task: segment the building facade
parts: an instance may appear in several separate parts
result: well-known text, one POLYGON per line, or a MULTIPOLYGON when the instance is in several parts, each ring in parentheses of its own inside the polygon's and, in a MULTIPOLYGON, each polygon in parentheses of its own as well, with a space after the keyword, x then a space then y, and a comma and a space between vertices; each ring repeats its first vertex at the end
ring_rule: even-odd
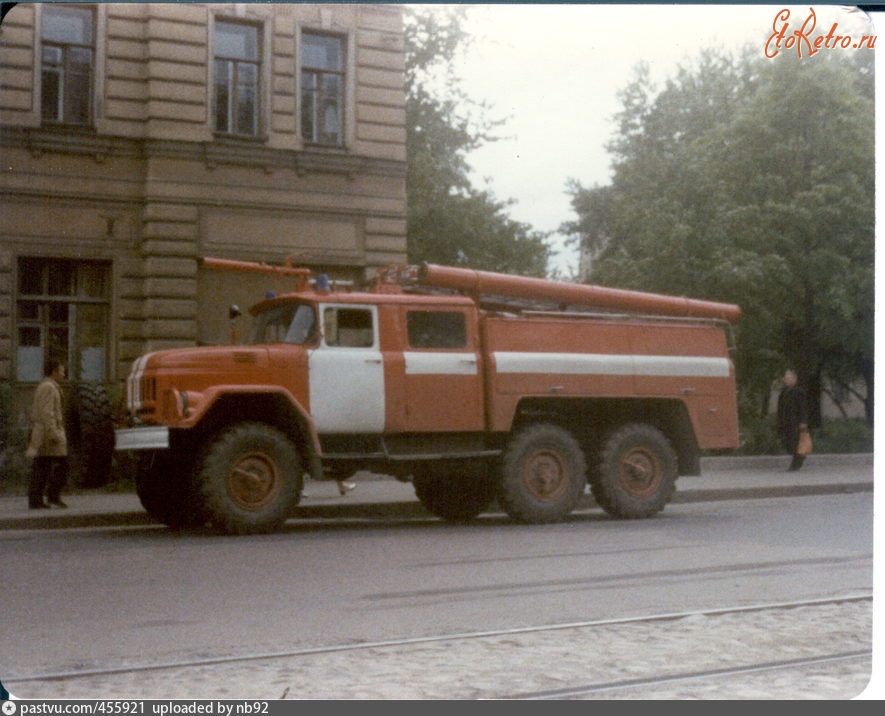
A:
POLYGON ((318 4, 49 3, 13 5, 0 26, 0 376, 24 392, 41 378, 43 361, 50 353, 64 356, 74 381, 123 382, 133 360, 147 351, 229 340, 228 304, 246 307, 274 288, 265 276, 207 270, 199 262, 205 256, 283 264, 290 255, 296 263, 341 279, 360 280, 379 266, 406 261, 406 148, 402 7, 394 5, 318 4))

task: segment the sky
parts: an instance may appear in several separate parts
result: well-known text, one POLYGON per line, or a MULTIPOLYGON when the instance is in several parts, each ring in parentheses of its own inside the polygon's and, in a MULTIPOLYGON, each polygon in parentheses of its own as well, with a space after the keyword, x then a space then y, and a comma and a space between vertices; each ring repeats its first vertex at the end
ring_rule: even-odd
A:
MULTIPOLYGON (((613 118, 620 108, 618 94, 631 80, 638 61, 647 60, 658 86, 676 73, 679 65, 693 60, 706 48, 737 49, 750 43, 762 56, 780 10, 789 9, 788 33, 801 27, 814 7, 817 29, 828 28, 836 21, 839 30, 855 35, 874 34, 865 15, 855 8, 823 5, 731 5, 487 4, 472 6, 466 27, 473 40, 470 51, 458 61, 457 71, 470 98, 490 103, 489 117, 507 119, 499 133, 504 139, 484 146, 467 157, 474 170, 474 186, 491 189, 499 200, 514 199, 509 216, 538 230, 556 232, 563 222, 574 219, 565 183, 572 177, 586 187, 610 183, 610 157, 604 148, 615 132, 613 118)), ((554 264, 566 277, 578 271, 577 251, 564 247, 561 233, 551 239, 556 252, 554 264)))

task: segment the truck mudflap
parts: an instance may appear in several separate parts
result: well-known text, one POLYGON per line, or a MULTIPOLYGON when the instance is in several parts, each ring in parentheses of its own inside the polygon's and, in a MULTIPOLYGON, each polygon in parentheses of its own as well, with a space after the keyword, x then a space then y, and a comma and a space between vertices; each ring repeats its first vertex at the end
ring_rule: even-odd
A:
POLYGON ((134 428, 119 429, 115 431, 115 450, 122 451, 168 449, 170 445, 169 428, 164 426, 145 426, 134 428))

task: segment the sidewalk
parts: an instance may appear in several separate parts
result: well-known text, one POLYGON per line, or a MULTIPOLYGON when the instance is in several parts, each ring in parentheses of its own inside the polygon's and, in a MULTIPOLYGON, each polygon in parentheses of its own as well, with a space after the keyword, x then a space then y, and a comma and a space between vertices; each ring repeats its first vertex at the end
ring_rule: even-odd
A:
MULTIPOLYGON (((730 499, 747 499, 767 497, 873 491, 873 458, 872 454, 848 455, 813 455, 801 472, 786 473, 789 457, 705 458, 702 462, 702 477, 680 477, 672 504, 730 499)), ((28 510, 26 496, 0 497, 0 529, 49 529, 112 526, 134 526, 155 524, 142 508, 137 496, 130 492, 97 491, 83 491, 63 496, 69 509, 28 510)), ((380 476, 368 475, 362 479, 358 474, 356 490, 339 497, 336 482, 306 482, 306 495, 293 515, 293 519, 340 518, 429 517, 416 498, 411 484, 380 476)), ((596 508, 592 497, 588 494, 580 509, 596 508)))

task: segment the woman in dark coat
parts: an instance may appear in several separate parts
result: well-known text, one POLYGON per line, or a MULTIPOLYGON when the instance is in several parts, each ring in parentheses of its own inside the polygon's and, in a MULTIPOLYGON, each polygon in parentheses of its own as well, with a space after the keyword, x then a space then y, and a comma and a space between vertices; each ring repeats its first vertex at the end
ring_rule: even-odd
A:
POLYGON ((782 446, 786 452, 792 455, 789 471, 796 471, 800 469, 805 459, 805 455, 799 455, 797 451, 800 433, 807 430, 807 404, 805 392, 797 383, 797 376, 794 370, 786 370, 783 379, 784 386, 779 396, 777 409, 778 427, 778 435, 782 446))

